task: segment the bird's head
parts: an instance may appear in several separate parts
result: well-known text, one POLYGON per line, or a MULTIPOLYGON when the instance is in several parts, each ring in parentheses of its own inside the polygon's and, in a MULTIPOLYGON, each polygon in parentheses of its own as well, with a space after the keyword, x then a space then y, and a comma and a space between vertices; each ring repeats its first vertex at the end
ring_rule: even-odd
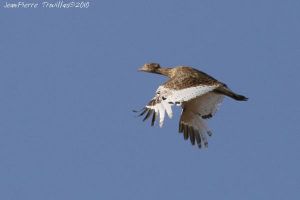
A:
POLYGON ((140 71, 153 73, 157 73, 159 71, 157 70, 161 68, 159 64, 157 63, 147 63, 145 64, 140 68, 138 70, 140 71))

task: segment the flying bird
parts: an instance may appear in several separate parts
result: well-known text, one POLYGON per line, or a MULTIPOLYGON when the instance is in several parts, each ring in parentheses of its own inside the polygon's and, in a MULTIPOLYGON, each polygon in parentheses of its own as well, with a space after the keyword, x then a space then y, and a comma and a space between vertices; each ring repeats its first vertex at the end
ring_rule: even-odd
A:
POLYGON ((136 112, 140 112, 139 116, 144 116, 143 122, 144 121, 151 117, 151 125, 153 126, 159 117, 159 126, 162 128, 166 112, 169 118, 172 118, 172 106, 180 106, 182 110, 179 122, 179 133, 183 133, 184 140, 190 139, 191 144, 193 145, 197 144, 199 148, 203 147, 208 147, 207 135, 211 136, 212 132, 207 125, 207 119, 213 117, 222 101, 225 95, 237 101, 246 101, 248 98, 242 95, 237 94, 228 88, 227 85, 221 82, 201 71, 187 66, 182 66, 171 68, 163 68, 157 63, 147 63, 137 70, 152 73, 163 75, 169 78, 165 83, 159 86, 153 99, 141 110, 136 112))

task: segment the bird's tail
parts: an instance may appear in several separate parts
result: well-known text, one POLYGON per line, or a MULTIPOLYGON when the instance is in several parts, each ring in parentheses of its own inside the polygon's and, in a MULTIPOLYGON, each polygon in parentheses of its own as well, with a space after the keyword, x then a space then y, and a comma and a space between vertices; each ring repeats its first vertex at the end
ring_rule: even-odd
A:
POLYGON ((225 86, 223 86, 218 88, 214 91, 217 93, 219 93, 225 95, 234 99, 238 101, 247 101, 248 99, 248 98, 242 95, 238 94, 237 94, 232 91, 227 87, 225 86))

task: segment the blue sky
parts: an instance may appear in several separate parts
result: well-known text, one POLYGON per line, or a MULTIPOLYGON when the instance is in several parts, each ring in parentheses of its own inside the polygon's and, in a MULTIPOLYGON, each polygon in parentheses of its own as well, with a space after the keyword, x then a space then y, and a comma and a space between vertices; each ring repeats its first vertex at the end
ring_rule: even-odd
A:
POLYGON ((0 16, 0 64, 0 199, 23 199, 38 200, 67 199, 214 199, 300 199, 300 158, 299 94, 300 50, 299 1, 256 0, 252 1, 195 1, 140 1, 104 1, 92 1, 89 9, 4 9, 1 1, 0 16), (140 108, 152 98, 157 87, 166 78, 155 75, 137 72, 137 68, 147 62, 158 62, 164 66, 189 65, 204 71, 227 84, 232 89, 249 97, 249 102, 237 102, 227 98, 216 115, 209 123, 214 135, 209 139, 209 148, 200 150, 192 146, 177 132, 180 109, 175 110, 175 118, 166 121, 163 128, 153 127, 137 118, 130 110, 140 108))

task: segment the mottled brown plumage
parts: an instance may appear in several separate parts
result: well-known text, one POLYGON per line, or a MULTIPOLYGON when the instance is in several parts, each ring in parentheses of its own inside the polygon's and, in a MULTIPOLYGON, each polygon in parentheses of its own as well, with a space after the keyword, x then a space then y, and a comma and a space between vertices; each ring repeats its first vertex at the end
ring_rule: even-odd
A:
POLYGON ((225 84, 217 80, 211 76, 199 70, 186 66, 180 66, 172 68, 163 68, 157 63, 148 63, 143 66, 138 70, 141 71, 152 73, 160 74, 169 77, 169 80, 162 85, 166 88, 177 90, 198 86, 200 85, 213 86, 213 85, 218 86, 214 91, 232 98, 236 100, 243 101, 247 100, 246 97, 235 93, 228 88, 225 84))
POLYGON ((155 63, 148 63, 150 64, 146 64, 141 68, 138 70, 151 73, 161 74, 170 78, 168 82, 165 83, 165 87, 175 89, 181 89, 198 85, 202 84, 205 85, 214 85, 218 84, 222 85, 222 83, 205 73, 193 68, 185 66, 181 66, 173 68, 161 68, 159 64, 155 63))

